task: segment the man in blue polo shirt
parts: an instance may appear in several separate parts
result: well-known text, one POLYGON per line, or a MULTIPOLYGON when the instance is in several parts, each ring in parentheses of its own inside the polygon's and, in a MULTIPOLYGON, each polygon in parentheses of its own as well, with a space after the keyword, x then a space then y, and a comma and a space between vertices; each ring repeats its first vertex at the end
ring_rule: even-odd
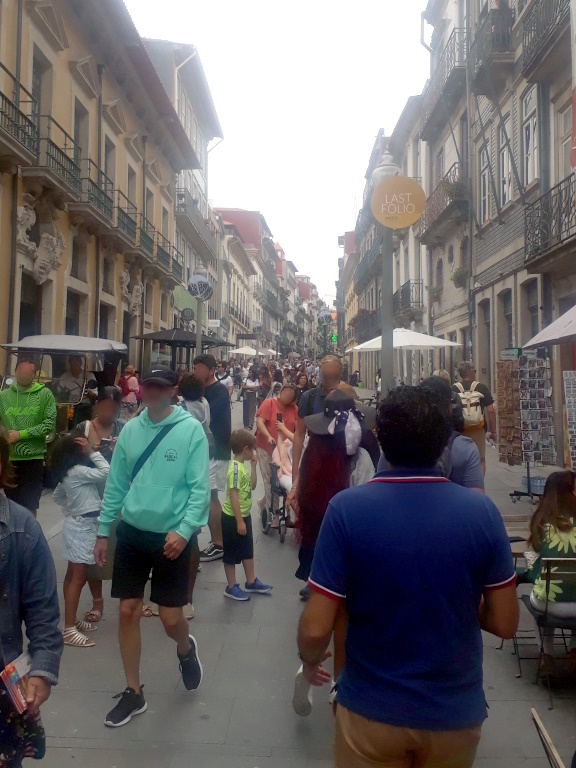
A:
POLYGON ((330 502, 317 544, 310 580, 311 596, 300 621, 298 643, 306 679, 317 684, 328 677, 322 668, 340 605, 345 601, 348 618, 345 667, 338 680, 335 753, 336 768, 401 767, 467 768, 473 764, 486 711, 482 682, 482 629, 504 638, 513 637, 519 620, 515 576, 508 538, 499 511, 486 496, 454 484, 436 474, 435 467, 452 429, 444 405, 437 393, 418 387, 404 387, 393 390, 379 410, 377 424, 379 442, 393 470, 379 473, 370 483, 342 492, 330 502))

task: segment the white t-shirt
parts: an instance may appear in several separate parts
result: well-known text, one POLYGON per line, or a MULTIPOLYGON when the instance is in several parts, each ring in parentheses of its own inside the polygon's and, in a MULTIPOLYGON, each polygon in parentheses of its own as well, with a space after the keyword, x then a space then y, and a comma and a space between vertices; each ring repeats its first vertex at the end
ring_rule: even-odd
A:
POLYGON ((259 387, 259 381, 257 380, 246 379, 245 384, 247 390, 252 391, 256 391, 259 387))
POLYGON ((248 368, 242 368, 241 373, 241 377, 243 382, 245 382, 246 381, 248 376, 249 370, 248 368))
POLYGON ((228 375, 227 375, 222 378, 220 378, 216 377, 217 381, 222 384, 228 389, 233 386, 233 379, 228 375))

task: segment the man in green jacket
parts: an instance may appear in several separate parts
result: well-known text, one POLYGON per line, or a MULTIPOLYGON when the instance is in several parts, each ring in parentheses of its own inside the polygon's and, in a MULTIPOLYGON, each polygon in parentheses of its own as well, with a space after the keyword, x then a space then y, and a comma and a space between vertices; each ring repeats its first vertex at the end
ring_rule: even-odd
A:
POLYGON ((28 509, 36 516, 39 506, 43 485, 44 458, 47 450, 46 441, 47 435, 54 431, 56 423, 56 406, 53 394, 44 385, 34 381, 36 374, 36 363, 32 357, 20 357, 17 363, 14 383, 7 389, 0 393, 0 422, 7 430, 12 448, 10 457, 14 467, 16 487, 5 492, 10 499, 28 509))
POLYGON ((119 622, 119 641, 127 685, 117 704, 106 716, 105 724, 110 727, 122 726, 147 709, 140 681, 141 640, 140 629, 144 590, 151 573, 151 601, 157 604, 165 632, 177 644, 177 654, 184 685, 189 691, 199 688, 203 674, 196 641, 189 632, 182 608, 188 603, 189 561, 199 530, 207 523, 210 497, 208 443, 202 425, 182 408, 171 404, 177 390, 178 377, 170 368, 158 365, 143 374, 141 381, 142 400, 146 408, 139 416, 129 421, 120 434, 113 455, 99 519, 98 536, 94 553, 97 566, 105 566, 111 526, 120 514, 112 582, 112 597, 120 599, 119 622))

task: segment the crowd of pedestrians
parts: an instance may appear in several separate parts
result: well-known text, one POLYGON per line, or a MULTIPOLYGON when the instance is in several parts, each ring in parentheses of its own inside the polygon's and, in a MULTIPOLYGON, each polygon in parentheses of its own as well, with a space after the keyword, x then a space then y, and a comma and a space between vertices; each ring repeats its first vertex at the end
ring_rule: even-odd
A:
MULTIPOLYGON (((265 532, 278 525, 272 471, 283 488, 298 550, 295 577, 303 583, 300 595, 305 604, 298 630, 299 669, 295 664, 293 708, 300 717, 312 712, 312 689, 326 684, 335 708, 335 763, 338 768, 408 765, 467 768, 474 760, 486 709, 482 687, 482 629, 505 639, 514 636, 518 621, 516 578, 509 542, 499 511, 484 493, 484 467, 477 434, 494 437, 494 402, 488 389, 477 384, 473 364, 461 365, 461 384, 453 386, 443 370, 416 386, 393 389, 375 412, 358 401, 354 388, 342 381, 342 361, 330 354, 318 364, 287 365, 217 361, 210 353, 195 357, 192 370, 179 375, 159 364, 139 375, 128 366, 117 386, 101 388, 87 418, 55 445, 48 465, 57 484, 52 498, 63 510, 62 555, 67 564, 64 586, 64 614, 60 629, 54 566, 36 516, 41 495, 46 436, 55 430, 55 403, 51 392, 38 383, 33 359, 18 359, 14 384, 0 395, 0 578, 9 593, 8 607, 0 604, 1 667, 22 653, 22 622, 27 628, 31 666, 27 711, 16 718, 0 689, 0 767, 16 768, 26 756, 42 757, 45 747, 38 709, 57 682, 62 645, 91 649, 103 614, 102 579, 112 578, 112 597, 119 600, 119 648, 126 684, 103 722, 119 728, 147 709, 141 670, 141 618, 157 614, 172 645, 185 688, 194 692, 202 683, 201 649, 188 627, 194 615, 193 595, 200 562, 223 560, 226 598, 242 602, 274 590, 256 574, 252 523, 253 497, 260 469, 264 495, 256 502, 265 532), (242 398, 244 429, 231 430, 231 408, 242 398), (88 582, 93 604, 83 617, 78 616, 79 595, 88 582), (197 536, 207 525, 211 540, 201 553, 197 536), (149 604, 143 599, 150 581, 149 604)), ((552 474, 530 528, 534 559, 526 579, 533 581, 532 606, 544 610, 538 558, 565 551, 576 558, 576 498, 574 474, 552 474)), ((559 585, 558 616, 576 616, 576 595, 559 585)), ((553 664, 553 634, 545 637, 545 652, 553 664)))

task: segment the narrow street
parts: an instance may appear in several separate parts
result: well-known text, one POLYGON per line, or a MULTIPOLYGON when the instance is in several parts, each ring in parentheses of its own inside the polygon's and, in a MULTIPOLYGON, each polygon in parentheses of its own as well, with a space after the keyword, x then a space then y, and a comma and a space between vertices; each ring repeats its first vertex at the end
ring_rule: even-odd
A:
MULTIPOLYGON (((107 729, 102 722, 112 703, 111 697, 125 687, 116 639, 117 602, 108 600, 96 637, 95 649, 64 648, 60 682, 42 711, 49 739, 45 768, 181 768, 192 766, 215 768, 329 768, 331 764, 332 715, 325 690, 316 690, 313 713, 307 720, 296 717, 291 706, 293 677, 298 667, 295 642, 296 627, 301 606, 297 593, 301 585, 293 578, 296 560, 294 545, 260 535, 256 539, 257 574, 275 586, 272 597, 256 596, 246 605, 223 599, 224 577, 221 562, 205 564, 196 584, 195 600, 196 616, 190 626, 198 641, 204 670, 203 684, 196 694, 187 693, 180 682, 176 655, 157 618, 142 619, 143 639, 142 674, 149 710, 121 729, 107 729)), ((545 768, 547 762, 530 718, 530 707, 536 707, 562 757, 568 764, 576 746, 575 690, 554 693, 554 710, 549 712, 546 689, 532 685, 536 662, 523 661, 524 678, 516 680, 517 665, 508 642, 503 652, 495 651, 496 638, 485 636, 485 692, 490 707, 476 764, 480 768, 545 768)), ((505 515, 530 513, 532 507, 525 501, 513 506, 506 494, 520 483, 520 473, 497 464, 497 452, 489 452, 487 487, 505 515)), ((65 573, 60 551, 61 513, 48 495, 44 497, 39 516, 54 554, 60 583, 65 573)), ((241 427, 241 404, 233 404, 233 428, 241 427)), ((521 627, 531 628, 529 617, 523 611, 521 627)), ((536 646, 524 647, 524 655, 536 655, 536 646)), ((81 603, 81 614, 89 603, 87 590, 81 603)))

